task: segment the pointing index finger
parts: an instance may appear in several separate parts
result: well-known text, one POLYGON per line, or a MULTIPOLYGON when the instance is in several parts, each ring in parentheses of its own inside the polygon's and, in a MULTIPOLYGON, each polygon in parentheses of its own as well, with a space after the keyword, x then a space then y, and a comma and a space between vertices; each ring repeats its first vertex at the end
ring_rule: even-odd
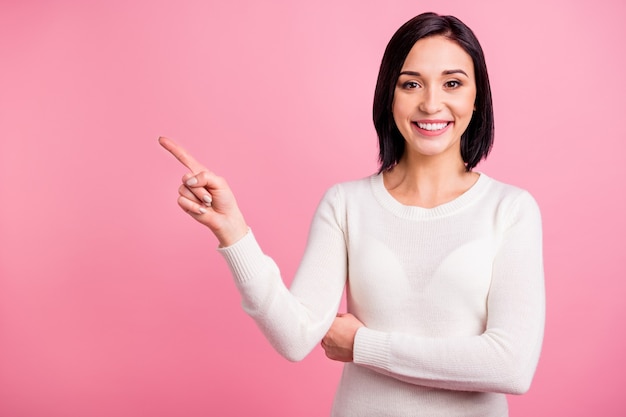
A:
POLYGON ((196 174, 206 169, 183 148, 179 145, 170 139, 163 137, 159 137, 159 142, 161 146, 171 153, 177 159, 193 173, 196 174))

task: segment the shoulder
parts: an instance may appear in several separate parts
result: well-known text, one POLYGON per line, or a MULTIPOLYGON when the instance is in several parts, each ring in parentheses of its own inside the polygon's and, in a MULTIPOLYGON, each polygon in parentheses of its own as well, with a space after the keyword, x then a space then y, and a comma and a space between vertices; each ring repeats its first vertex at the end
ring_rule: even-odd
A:
POLYGON ((488 195, 497 200, 504 201, 524 201, 536 204, 536 201, 530 192, 523 188, 497 180, 481 173, 481 176, 485 177, 485 181, 487 184, 487 191, 488 195))
POLYGON ((484 174, 480 175, 484 175, 487 183, 485 198, 496 206, 499 217, 505 219, 507 224, 513 223, 521 217, 534 217, 540 220, 540 208, 534 196, 526 189, 488 177, 484 174))
POLYGON ((327 224, 337 224, 339 228, 344 229, 347 221, 349 211, 351 211, 349 207, 354 207, 361 206, 366 203, 363 196, 365 191, 370 189, 370 177, 361 178, 361 179, 337 183, 327 189, 318 205, 314 219, 314 224, 324 223, 327 224))
POLYGON ((371 194, 371 184, 378 175, 374 174, 359 179, 337 183, 327 189, 324 195, 325 200, 329 199, 333 200, 340 199, 344 200, 347 199, 354 199, 367 194, 367 193, 371 194))
POLYGON ((318 206, 318 212, 332 212, 335 217, 340 218, 345 218, 348 212, 371 203, 372 195, 372 188, 371 184, 376 175, 372 175, 358 179, 337 183, 327 189, 324 194, 318 206))

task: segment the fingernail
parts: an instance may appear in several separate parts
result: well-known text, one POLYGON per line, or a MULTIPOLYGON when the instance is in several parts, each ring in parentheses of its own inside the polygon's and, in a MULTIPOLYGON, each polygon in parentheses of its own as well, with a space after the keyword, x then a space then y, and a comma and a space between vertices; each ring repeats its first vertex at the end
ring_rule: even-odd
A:
POLYGON ((203 198, 204 202, 209 206, 211 205, 212 201, 212 197, 209 195, 204 195, 203 198))
POLYGON ((207 213, 207 210, 201 207, 199 209, 200 214, 204 214, 207 213))
POLYGON ((193 177, 186 181, 186 185, 188 186, 192 186, 197 184, 198 182, 197 178, 193 177))

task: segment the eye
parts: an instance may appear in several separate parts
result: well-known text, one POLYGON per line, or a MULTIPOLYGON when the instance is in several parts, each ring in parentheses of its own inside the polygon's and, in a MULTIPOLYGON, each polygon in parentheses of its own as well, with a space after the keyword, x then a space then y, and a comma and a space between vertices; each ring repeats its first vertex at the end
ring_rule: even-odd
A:
POLYGON ((402 84, 402 87, 405 89, 414 89, 419 87, 419 85, 417 82, 413 81, 407 81, 402 84))
POLYGON ((456 80, 452 80, 448 81, 444 84, 446 88, 451 89, 455 89, 461 86, 462 84, 460 81, 456 80))

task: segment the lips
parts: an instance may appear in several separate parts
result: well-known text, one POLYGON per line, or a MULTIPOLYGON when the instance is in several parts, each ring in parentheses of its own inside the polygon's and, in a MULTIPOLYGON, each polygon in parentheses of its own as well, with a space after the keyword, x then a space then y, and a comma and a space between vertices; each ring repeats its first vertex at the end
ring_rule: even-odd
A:
POLYGON ((430 120, 426 121, 422 120, 420 121, 412 122, 413 127, 421 134, 427 136, 436 136, 441 134, 447 130, 454 122, 442 120, 430 120))
POLYGON ((421 129, 432 131, 441 130, 445 128, 449 123, 449 122, 430 123, 416 122, 417 126, 421 129))

